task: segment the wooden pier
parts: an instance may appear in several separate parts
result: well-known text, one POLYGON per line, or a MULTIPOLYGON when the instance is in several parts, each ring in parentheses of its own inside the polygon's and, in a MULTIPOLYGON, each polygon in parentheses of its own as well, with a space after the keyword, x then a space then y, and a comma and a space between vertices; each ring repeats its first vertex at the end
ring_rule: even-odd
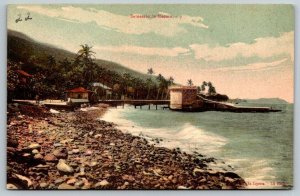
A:
POLYGON ((124 106, 125 104, 132 105, 136 108, 138 107, 141 109, 143 108, 141 107, 147 105, 149 110, 151 107, 151 105, 154 105, 156 110, 157 110, 159 105, 162 106, 163 106, 162 109, 169 108, 170 100, 99 100, 99 103, 102 103, 117 107, 118 106, 122 106, 124 109, 124 106))
POLYGON ((227 112, 246 113, 262 113, 275 112, 279 112, 282 110, 274 109, 273 109, 269 107, 254 107, 242 106, 238 106, 228 103, 214 101, 206 99, 200 96, 197 96, 198 99, 197 102, 198 107, 196 106, 196 110, 197 108, 200 110, 207 111, 220 111, 227 112))
MULTIPOLYGON (((197 95, 197 99, 193 101, 188 104, 182 105, 178 109, 177 104, 175 109, 172 105, 172 101, 168 100, 99 100, 98 103, 102 103, 107 104, 114 107, 121 106, 124 108, 125 104, 131 105, 135 107, 135 108, 139 107, 141 109, 146 106, 149 111, 153 105, 157 111, 159 105, 161 109, 168 109, 176 111, 196 112, 213 111, 231 112, 244 113, 250 113, 254 112, 261 113, 275 112, 279 112, 282 110, 275 109, 268 107, 256 107, 236 106, 236 105, 224 102, 220 102, 209 100, 197 95)), ((45 101, 41 101, 37 103, 33 100, 12 100, 16 103, 31 104, 37 104, 44 105, 50 108, 59 109, 73 110, 76 106, 79 107, 81 106, 77 104, 68 104, 65 102, 59 102, 55 101, 51 102, 45 101)))
POLYGON ((197 96, 197 100, 191 105, 186 105, 186 106, 179 109, 175 109, 171 107, 170 106, 170 100, 103 100, 98 102, 103 103, 113 106, 121 106, 124 108, 124 104, 133 105, 136 109, 138 106, 141 110, 143 105, 144 106, 149 106, 147 107, 150 111, 151 105, 154 105, 156 110, 158 109, 158 105, 164 106, 162 107, 162 109, 166 109, 168 108, 172 110, 179 111, 195 112, 214 111, 230 112, 245 113, 250 113, 254 112, 261 113, 274 112, 278 112, 282 110, 273 109, 269 107, 255 107, 237 106, 229 103, 221 102, 214 101, 206 99, 200 96, 197 96))

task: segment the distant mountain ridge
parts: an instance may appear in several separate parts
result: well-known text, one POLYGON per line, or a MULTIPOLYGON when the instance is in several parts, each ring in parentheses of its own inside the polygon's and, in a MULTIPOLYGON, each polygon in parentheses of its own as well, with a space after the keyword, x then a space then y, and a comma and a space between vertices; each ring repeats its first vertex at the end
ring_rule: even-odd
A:
MULTIPOLYGON (((22 59, 29 58, 33 56, 41 58, 45 58, 50 55, 54 56, 57 61, 61 61, 65 58, 68 58, 70 60, 75 58, 76 54, 49 44, 38 42, 23 33, 11 30, 8 30, 7 34, 8 50, 8 55, 14 55, 22 59), (26 48, 26 50, 23 49, 26 48)), ((95 59, 95 62, 100 66, 109 70, 115 71, 121 74, 125 73, 129 73, 133 75, 142 79, 148 78, 147 74, 144 74, 126 67, 120 64, 113 62, 105 60, 99 59, 95 59)), ((77 47, 80 49, 80 46, 77 47)))
POLYGON ((249 103, 264 104, 288 104, 290 103, 284 100, 285 99, 275 98, 261 98, 257 99, 246 99, 246 102, 249 103))

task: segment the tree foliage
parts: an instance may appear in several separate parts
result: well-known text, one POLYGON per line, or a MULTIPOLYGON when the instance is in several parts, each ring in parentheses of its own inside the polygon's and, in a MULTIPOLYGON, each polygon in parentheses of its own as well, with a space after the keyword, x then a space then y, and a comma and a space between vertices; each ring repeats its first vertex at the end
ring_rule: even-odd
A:
POLYGON ((217 93, 215 88, 212 83, 213 82, 208 81, 210 82, 203 81, 201 85, 198 89, 200 89, 197 91, 202 91, 204 94, 204 92, 206 89, 206 87, 208 87, 207 91, 208 95, 212 95, 217 93))
MULTIPOLYGON (((127 72, 122 73, 105 68, 100 64, 96 63, 95 58, 95 53, 90 45, 85 44, 81 45, 74 58, 67 57, 58 59, 53 55, 47 55, 43 56, 35 55, 27 55, 26 50, 21 53, 16 53, 10 50, 8 56, 7 79, 8 99, 17 98, 23 98, 21 99, 34 98, 37 94, 42 98, 46 98, 63 99, 65 90, 82 86, 83 87, 92 89, 91 84, 95 82, 104 84, 112 89, 112 98, 119 99, 123 96, 133 99, 168 99, 168 88, 172 85, 174 85, 174 79, 171 75, 168 79, 161 74, 154 76, 154 71, 151 67, 147 70, 148 78, 143 79, 137 76, 127 72), (18 76, 16 70, 24 70, 32 75, 27 82, 22 82, 18 76)), ((216 90, 212 83, 204 81, 199 90, 204 91, 207 86, 208 88, 208 93, 212 94, 216 93, 216 90)), ((188 79, 188 85, 190 86, 194 85, 192 79, 188 79)))

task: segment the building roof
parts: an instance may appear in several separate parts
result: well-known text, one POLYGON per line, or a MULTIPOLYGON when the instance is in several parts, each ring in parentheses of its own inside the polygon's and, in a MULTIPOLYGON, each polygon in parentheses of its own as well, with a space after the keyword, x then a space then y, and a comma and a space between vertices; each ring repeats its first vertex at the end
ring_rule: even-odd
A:
POLYGON ((66 92, 81 93, 88 93, 93 92, 82 87, 77 87, 79 88, 75 88, 70 90, 66 90, 66 92))
POLYGON ((32 77, 32 75, 22 70, 16 70, 16 72, 24 76, 28 77, 32 77))
POLYGON ((95 83, 91 83, 91 86, 96 87, 100 87, 106 90, 111 90, 113 89, 103 84, 98 82, 93 82, 95 83))
POLYGON ((195 86, 171 86, 170 88, 169 86, 169 90, 194 90, 198 88, 195 86))

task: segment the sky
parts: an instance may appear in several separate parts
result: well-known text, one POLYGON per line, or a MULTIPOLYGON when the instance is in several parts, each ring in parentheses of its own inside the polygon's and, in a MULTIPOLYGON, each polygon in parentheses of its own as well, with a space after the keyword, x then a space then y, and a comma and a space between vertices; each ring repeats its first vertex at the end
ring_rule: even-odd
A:
POLYGON ((185 5, 181 4, 173 5, 75 5, 68 4, 53 5, 8 5, 7 25, 9 29, 21 32, 38 41, 56 46, 76 53, 82 44, 88 44, 92 46, 97 58, 113 61, 146 74, 149 67, 153 68, 155 74, 161 74, 168 78, 172 76, 176 82, 186 85, 188 79, 192 79, 194 85, 201 85, 202 81, 211 81, 219 93, 226 94, 231 98, 246 98, 250 99, 265 98, 281 98, 289 102, 293 102, 294 90, 294 8, 290 5, 185 5), (21 22, 14 22, 19 13, 24 20, 21 22), (28 12, 33 19, 24 22, 28 12))

